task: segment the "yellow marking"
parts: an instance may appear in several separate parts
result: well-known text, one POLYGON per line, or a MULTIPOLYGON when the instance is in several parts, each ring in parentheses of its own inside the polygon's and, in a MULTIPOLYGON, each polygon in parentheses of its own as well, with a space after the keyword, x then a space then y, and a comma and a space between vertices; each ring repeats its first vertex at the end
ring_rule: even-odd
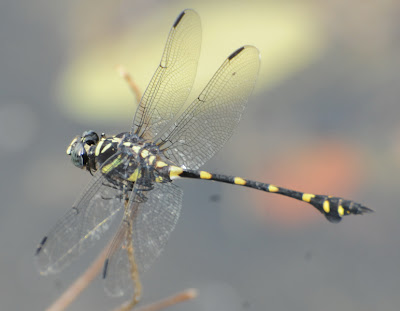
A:
POLYGON ((278 192, 279 190, 279 188, 273 185, 269 185, 268 187, 268 191, 271 192, 278 192))
POLYGON ((149 157, 149 163, 151 166, 154 162, 156 158, 153 154, 152 156, 149 157))
POLYGON ((323 208, 324 212, 328 214, 330 211, 330 204, 328 200, 325 200, 323 203, 323 208))
POLYGON ((234 179, 234 183, 238 185, 244 185, 246 184, 246 180, 243 180, 245 179, 239 177, 235 177, 234 179))
POLYGON ((121 158, 119 157, 117 158, 113 161, 113 162, 102 167, 102 172, 106 174, 112 170, 110 169, 112 169, 118 166, 121 162, 121 158))
POLYGON ((136 146, 132 146, 132 150, 137 154, 138 154, 141 148, 142 147, 136 146))
POLYGON ((124 142, 123 145, 127 147, 130 147, 132 145, 131 142, 124 142))
POLYGON ((155 166, 157 167, 155 168, 161 168, 167 166, 168 166, 168 164, 162 161, 157 161, 155 166))
POLYGON ((129 177, 127 180, 133 182, 135 182, 137 179, 139 174, 139 170, 137 168, 129 177))
POLYGON ((66 152, 69 156, 71 153, 72 145, 77 141, 77 137, 75 137, 71 142, 66 151, 66 152))
POLYGON ((342 205, 339 205, 338 208, 338 212, 339 216, 343 216, 344 214, 344 209, 342 205))
POLYGON ((171 166, 170 169, 170 173, 169 171, 170 177, 171 179, 178 178, 181 173, 182 175, 183 169, 181 167, 175 166, 171 166))
POLYGON ((100 154, 100 150, 104 142, 104 140, 103 140, 99 142, 96 147, 95 152, 95 156, 98 156, 100 154))
POLYGON ((159 176, 157 177, 156 178, 156 182, 160 183, 163 182, 164 178, 160 176, 159 176))
POLYGON ((103 150, 100 152, 102 153, 106 152, 112 145, 110 142, 109 144, 105 146, 103 150))
POLYGON ((203 179, 210 179, 212 178, 212 174, 211 174, 208 172, 204 171, 200 171, 200 178, 203 179))
POLYGON ((314 194, 304 193, 303 192, 302 199, 302 200, 306 202, 310 202, 312 198, 316 197, 315 196, 314 194))
POLYGON ((149 153, 150 152, 146 149, 145 149, 143 150, 142 150, 141 154, 142 158, 144 158, 148 157, 149 153))

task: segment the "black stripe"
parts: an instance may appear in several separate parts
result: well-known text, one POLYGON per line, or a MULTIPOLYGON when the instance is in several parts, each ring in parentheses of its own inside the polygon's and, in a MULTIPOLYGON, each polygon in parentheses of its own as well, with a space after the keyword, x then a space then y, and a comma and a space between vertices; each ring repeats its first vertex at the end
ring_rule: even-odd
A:
POLYGON ((43 247, 47 240, 47 236, 45 236, 40 243, 39 246, 36 251, 36 255, 38 255, 41 251, 43 247))
POLYGON ((185 14, 185 11, 183 11, 177 18, 173 26, 175 29, 185 14))
POLYGON ((235 184, 234 181, 235 176, 231 176, 216 174, 210 174, 212 175, 211 180, 213 180, 226 183, 235 184))
POLYGON ((104 280, 106 278, 108 265, 109 261, 109 259, 107 258, 104 263, 103 272, 102 276, 104 280))
POLYGON ((186 170, 182 172, 179 176, 183 178, 200 178, 200 174, 199 171, 186 171, 186 170))
POLYGON ((238 49, 231 54, 228 58, 229 61, 233 59, 235 57, 243 50, 244 50, 245 47, 242 47, 238 49))

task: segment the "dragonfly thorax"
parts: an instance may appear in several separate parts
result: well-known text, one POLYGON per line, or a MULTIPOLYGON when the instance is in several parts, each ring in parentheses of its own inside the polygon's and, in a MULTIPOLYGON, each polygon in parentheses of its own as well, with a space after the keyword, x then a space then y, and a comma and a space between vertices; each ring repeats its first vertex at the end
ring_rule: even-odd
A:
POLYGON ((71 142, 67 149, 67 154, 71 156, 71 161, 76 167, 87 170, 91 172, 99 169, 103 163, 116 153, 131 157, 131 161, 138 163, 136 165, 152 165, 156 160, 160 160, 160 151, 157 145, 150 141, 147 141, 134 134, 128 132, 124 132, 114 136, 107 137, 104 133, 99 136, 96 132, 91 130, 83 132, 81 136, 76 136, 71 142))

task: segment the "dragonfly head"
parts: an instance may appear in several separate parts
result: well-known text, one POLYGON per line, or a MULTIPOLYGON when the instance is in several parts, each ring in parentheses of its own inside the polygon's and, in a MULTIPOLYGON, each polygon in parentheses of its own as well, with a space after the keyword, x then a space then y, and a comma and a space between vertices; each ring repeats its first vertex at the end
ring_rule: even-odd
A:
POLYGON ((90 163, 88 154, 90 147, 96 145, 99 141, 99 137, 95 131, 89 130, 91 131, 86 131, 80 136, 75 137, 71 142, 66 151, 67 154, 71 156, 71 160, 74 165, 79 168, 86 168, 90 171, 90 163))

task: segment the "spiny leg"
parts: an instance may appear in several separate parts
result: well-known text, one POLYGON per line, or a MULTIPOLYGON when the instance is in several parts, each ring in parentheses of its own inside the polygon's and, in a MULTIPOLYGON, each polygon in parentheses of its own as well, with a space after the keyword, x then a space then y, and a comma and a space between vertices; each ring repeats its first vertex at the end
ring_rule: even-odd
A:
POLYGON ((353 214, 361 214, 373 212, 374 211, 356 202, 342 198, 325 195, 318 195, 301 192, 276 186, 272 184, 264 183, 250 180, 239 177, 217 174, 213 174, 205 171, 187 170, 180 167, 171 166, 169 170, 170 178, 188 178, 210 180, 243 186, 267 192, 279 194, 288 197, 308 203, 315 207, 318 210, 331 222, 336 223, 340 221, 343 216, 353 214))

